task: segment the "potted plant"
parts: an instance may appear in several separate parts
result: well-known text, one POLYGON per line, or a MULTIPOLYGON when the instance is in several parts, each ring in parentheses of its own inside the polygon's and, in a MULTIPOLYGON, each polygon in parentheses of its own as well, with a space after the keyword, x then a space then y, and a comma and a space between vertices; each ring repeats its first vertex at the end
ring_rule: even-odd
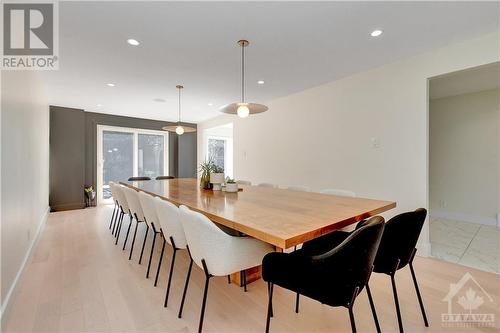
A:
POLYGON ((226 180, 226 187, 225 185, 226 192, 238 192, 238 185, 234 179, 228 178, 226 180))
POLYGON ((203 189, 211 189, 210 176, 210 174, 213 168, 213 160, 209 159, 200 164, 200 170, 199 168, 200 176, 200 187, 203 189))
POLYGON ((213 163, 212 168, 210 175, 210 181, 213 185, 213 190, 221 190, 222 186, 224 182, 224 169, 221 167, 214 164, 213 163))
POLYGON ((84 190, 86 201, 86 205, 87 207, 91 206, 94 201, 96 196, 96 192, 94 190, 92 185, 84 186, 84 190))

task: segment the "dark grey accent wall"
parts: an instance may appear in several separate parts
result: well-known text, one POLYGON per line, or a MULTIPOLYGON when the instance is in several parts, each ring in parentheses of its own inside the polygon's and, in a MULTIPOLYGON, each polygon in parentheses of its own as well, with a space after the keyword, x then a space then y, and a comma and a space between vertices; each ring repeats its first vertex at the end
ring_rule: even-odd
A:
POLYGON ((183 178, 193 178, 197 177, 196 173, 197 157, 197 137, 196 132, 192 133, 187 133, 183 135, 178 138, 178 177, 183 178), (195 149, 191 148, 195 146, 195 149))
POLYGON ((85 206, 84 199, 83 186, 85 182, 85 137, 84 114, 82 110, 67 108, 50 107, 50 149, 49 204, 53 210, 77 209, 85 206))
MULTIPOLYGON (((55 106, 51 106, 51 132, 62 133, 57 138, 57 143, 51 141, 51 185, 53 177, 58 186, 54 186, 54 193, 61 193, 65 183, 55 178, 61 178, 74 183, 70 186, 75 188, 74 193, 76 199, 77 188, 80 193, 81 203, 84 203, 83 185, 88 184, 96 187, 97 179, 97 125, 101 125, 156 130, 161 130, 165 126, 175 124, 169 122, 89 112, 77 109, 73 109, 55 106), (62 170, 61 166, 68 164, 65 160, 69 151, 52 156, 52 145, 61 145, 77 152, 80 158, 73 167, 62 170), (70 177, 75 171, 84 176, 77 178, 70 177), (52 124, 52 114, 61 119, 52 124), (54 168, 58 169, 58 173, 52 173, 53 157, 54 159, 54 168), (78 127, 79 131, 74 131, 74 127, 78 127), (68 143, 60 143, 65 140, 68 143)), ((180 138, 174 133, 169 133, 169 174, 176 177, 196 177, 196 158, 197 142, 196 132, 183 134, 180 138)), ((59 207, 64 198, 57 196, 49 203, 51 207, 59 207)), ((196 126, 194 123, 189 126, 196 126)))

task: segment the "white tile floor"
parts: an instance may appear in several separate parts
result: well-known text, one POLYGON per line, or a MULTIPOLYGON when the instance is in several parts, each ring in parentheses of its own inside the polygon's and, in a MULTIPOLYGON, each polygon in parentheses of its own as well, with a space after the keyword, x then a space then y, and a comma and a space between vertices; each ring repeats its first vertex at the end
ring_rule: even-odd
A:
POLYGON ((442 219, 431 218, 430 223, 430 236, 432 256, 447 261, 495 273, 500 274, 500 230, 495 227, 458 221, 442 219))

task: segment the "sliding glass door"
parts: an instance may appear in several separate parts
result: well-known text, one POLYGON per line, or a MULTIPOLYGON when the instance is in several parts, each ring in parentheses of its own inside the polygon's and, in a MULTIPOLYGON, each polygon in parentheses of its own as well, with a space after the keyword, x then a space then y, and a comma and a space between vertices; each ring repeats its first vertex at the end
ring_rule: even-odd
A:
POLYGON ((163 175, 168 175, 168 133, 160 131, 155 131, 138 129, 104 126, 98 125, 97 174, 97 185, 98 201, 106 203, 110 200, 111 196, 109 185, 110 181, 117 182, 125 180, 132 176, 147 176, 153 179, 158 176, 163 175))

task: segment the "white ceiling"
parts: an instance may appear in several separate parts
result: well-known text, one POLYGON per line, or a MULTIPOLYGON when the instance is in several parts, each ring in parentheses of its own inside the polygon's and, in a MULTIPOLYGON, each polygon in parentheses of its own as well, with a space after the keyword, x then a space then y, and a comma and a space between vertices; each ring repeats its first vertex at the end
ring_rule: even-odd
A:
POLYGON ((431 99, 435 99, 488 90, 494 89, 500 87, 500 62, 481 66, 449 74, 431 79, 429 93, 431 99))
POLYGON ((263 103, 276 98, 378 66, 450 43, 470 38, 499 29, 499 2, 453 2, 216 2, 60 2, 60 70, 44 73, 51 104, 79 108, 91 111, 164 120, 176 120, 177 114, 176 84, 183 83, 183 120, 197 122, 218 115, 217 108, 227 103, 238 101, 240 92, 240 51, 235 42, 243 37, 252 43, 247 49, 247 96, 249 101, 263 103), (140 47, 132 47, 125 42, 129 37, 141 41, 140 47), (376 39, 368 34, 375 29, 384 29, 384 34, 376 39), (117 87, 106 87, 107 82, 115 83, 117 87), (264 85, 257 85, 257 80, 266 80, 264 85), (154 102, 159 98, 167 102, 154 102))

